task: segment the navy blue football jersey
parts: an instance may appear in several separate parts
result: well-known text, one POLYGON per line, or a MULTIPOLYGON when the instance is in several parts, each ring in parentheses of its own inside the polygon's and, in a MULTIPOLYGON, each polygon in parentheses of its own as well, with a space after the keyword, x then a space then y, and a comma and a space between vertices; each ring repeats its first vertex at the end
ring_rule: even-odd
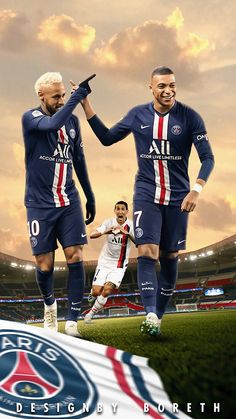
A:
POLYGON ((132 132, 134 136, 138 166, 138 171, 136 177, 134 198, 154 202, 158 204, 169 205, 180 205, 183 199, 190 190, 188 171, 188 163, 192 145, 194 144, 202 164, 198 177, 206 181, 214 165, 214 159, 207 135, 206 129, 203 121, 200 115, 188 106, 176 101, 172 108, 167 113, 162 114, 155 111, 152 103, 137 106, 129 111, 127 115, 110 129, 106 128, 102 122, 96 115, 89 120, 90 125, 97 136, 104 145, 110 145, 121 140, 132 132))
POLYGON ((52 116, 46 115, 41 108, 32 109, 26 112, 23 116, 22 121, 25 150, 26 182, 25 199, 26 207, 46 208, 67 206, 73 202, 78 201, 79 197, 72 174, 74 168, 87 199, 94 199, 93 194, 89 180, 87 170, 82 144, 78 118, 71 113, 81 98, 79 88, 61 109, 52 116))

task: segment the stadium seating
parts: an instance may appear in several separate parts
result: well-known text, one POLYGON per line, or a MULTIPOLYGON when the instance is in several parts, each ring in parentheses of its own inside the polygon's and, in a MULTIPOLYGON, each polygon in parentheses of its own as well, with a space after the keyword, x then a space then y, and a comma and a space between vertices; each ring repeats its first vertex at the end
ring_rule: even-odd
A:
MULTIPOLYGON (((169 311, 174 311, 177 304, 197 304, 199 309, 209 309, 213 307, 236 307, 236 235, 210 246, 193 252, 180 254, 179 273, 175 291, 169 305, 169 311), (204 290, 214 287, 223 288, 225 294, 215 297, 205 297, 204 290)), ((40 298, 39 291, 35 279, 34 266, 32 262, 26 261, 0 253, 0 272, 1 276, 0 291, 0 318, 21 321, 42 318, 43 307, 42 301, 31 303, 24 300, 40 298)), ((105 312, 111 307, 129 306, 131 312, 138 311, 142 308, 136 277, 137 263, 136 259, 131 259, 118 293, 130 295, 109 298, 106 307, 105 312)), ((67 282, 67 267, 65 262, 56 262, 55 267, 55 294, 57 298, 64 298, 58 305, 59 316, 63 318, 66 314, 67 282)), ((83 302, 83 312, 90 309, 86 298, 89 294, 97 261, 85 261, 85 267, 86 275, 85 298, 83 302)), ((158 263, 157 273, 161 270, 158 263)))

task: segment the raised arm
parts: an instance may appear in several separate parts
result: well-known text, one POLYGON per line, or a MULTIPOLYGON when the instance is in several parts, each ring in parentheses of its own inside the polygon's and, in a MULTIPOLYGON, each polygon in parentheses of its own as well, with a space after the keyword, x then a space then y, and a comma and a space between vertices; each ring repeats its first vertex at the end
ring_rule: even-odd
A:
POLYGON ((135 114, 134 110, 129 111, 127 115, 120 121, 111 128, 107 128, 100 118, 96 114, 87 96, 81 103, 85 113, 87 119, 93 131, 101 143, 105 146, 109 146, 123 139, 130 134, 133 120, 135 114))
POLYGON ((79 87, 70 97, 66 104, 58 111, 54 115, 50 116, 43 114, 40 110, 36 110, 31 112, 28 112, 23 115, 23 126, 26 131, 35 130, 49 131, 52 130, 59 130, 67 121, 71 116, 73 111, 78 104, 80 102, 88 95, 88 91, 84 87, 79 87))
POLYGON ((104 235, 110 234, 113 233, 113 232, 116 227, 115 225, 111 225, 109 221, 110 220, 105 220, 97 229, 91 232, 90 237, 92 239, 98 238, 104 235))

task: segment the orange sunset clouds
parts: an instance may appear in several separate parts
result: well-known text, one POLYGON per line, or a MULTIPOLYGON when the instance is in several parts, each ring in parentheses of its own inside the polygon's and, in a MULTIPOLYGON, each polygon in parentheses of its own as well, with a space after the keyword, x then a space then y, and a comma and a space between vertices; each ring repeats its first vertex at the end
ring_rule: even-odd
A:
MULTIPOLYGON (((190 2, 186 0, 165 2, 161 0, 131 1, 81 1, 59 2, 54 0, 41 3, 24 0, 0 0, 1 93, 0 98, 1 157, 0 176, 1 187, 0 204, 0 251, 24 258, 32 258, 27 236, 25 213, 23 205, 24 187, 24 152, 21 131, 21 115, 28 109, 38 105, 38 100, 33 89, 34 81, 45 71, 61 71, 69 95, 69 79, 79 81, 93 73, 98 74, 91 84, 93 90, 91 99, 98 114, 108 126, 114 124, 132 107, 152 100, 148 87, 151 70, 156 66, 163 64, 170 66, 175 71, 177 82, 177 99, 187 104, 200 113, 205 121, 216 160, 215 169, 200 198, 198 207, 190 218, 187 250, 195 249, 212 243, 235 233, 236 224, 235 169, 235 87, 234 79, 236 69, 235 32, 236 4, 228 0, 190 2)), ((86 156, 90 175, 97 201, 97 214, 95 222, 88 228, 88 233, 107 217, 112 215, 114 201, 121 199, 127 200, 132 211, 132 199, 134 179, 136 171, 136 157, 132 136, 109 148, 103 147, 94 136, 78 105, 76 112, 80 119, 86 156)), ((100 240, 93 240, 85 249, 85 259, 96 259, 102 244, 100 240)), ((194 149, 190 161, 191 184, 195 181, 200 165, 194 149)), ((62 252, 58 251, 57 259, 63 259, 62 252)), ((83 205, 86 203, 80 189, 83 205)))

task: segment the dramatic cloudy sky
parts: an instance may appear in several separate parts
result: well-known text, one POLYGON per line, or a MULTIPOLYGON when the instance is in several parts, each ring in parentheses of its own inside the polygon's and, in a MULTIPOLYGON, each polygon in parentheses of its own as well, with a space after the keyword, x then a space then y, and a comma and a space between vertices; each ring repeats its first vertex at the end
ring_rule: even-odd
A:
MULTIPOLYGON (((178 99, 188 104, 203 115, 216 158, 215 170, 201 196, 197 210, 190 217, 187 251, 213 243, 235 233, 236 221, 235 170, 235 108, 236 40, 235 20, 236 16, 236 3, 231 0, 200 0, 196 1, 182 0, 118 0, 70 0, 66 2, 55 1, 0 0, 0 69, 1 151, 0 180, 1 184, 0 207, 0 251, 24 258, 31 258, 31 251, 28 243, 23 199, 24 191, 24 154, 21 130, 21 116, 24 111, 39 104, 32 88, 36 78, 46 71, 59 71, 63 74, 65 85, 69 87, 69 78, 78 81, 96 71, 97 75, 93 82, 93 102, 98 113, 109 126, 117 121, 133 106, 151 100, 148 88, 149 75, 153 67, 162 64, 172 67, 176 74, 178 86, 178 99)), ((97 199, 97 220, 88 228, 88 232, 112 214, 114 201, 121 199, 127 200, 132 208, 132 196, 136 162, 132 136, 111 148, 103 148, 91 132, 82 114, 82 110, 78 107, 77 113, 81 119, 86 154, 91 179, 97 199)), ((101 239, 92 241, 85 249, 85 259, 96 259, 101 245, 101 239)), ((199 169, 198 158, 194 150, 190 162, 190 173, 193 184, 199 169)), ((58 259, 62 259, 62 253, 58 251, 58 259)))

